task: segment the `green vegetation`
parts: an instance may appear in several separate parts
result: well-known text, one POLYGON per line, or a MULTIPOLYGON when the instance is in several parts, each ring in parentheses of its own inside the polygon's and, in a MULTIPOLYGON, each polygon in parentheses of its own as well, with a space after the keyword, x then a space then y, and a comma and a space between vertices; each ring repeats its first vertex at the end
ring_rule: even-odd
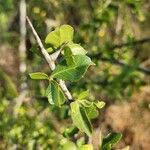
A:
MULTIPOLYGON (((134 93, 140 93, 142 87, 148 87, 150 71, 149 66, 149 60, 150 52, 149 45, 150 41, 149 26, 149 21, 150 17, 148 9, 150 5, 147 0, 61 0, 36 0, 30 1, 24 0, 16 1, 10 0, 0 1, 0 54, 1 52, 0 61, 0 149, 27 149, 78 150, 106 150, 117 149, 128 150, 131 144, 131 149, 146 148, 135 140, 131 140, 131 136, 134 130, 130 129, 129 126, 115 127, 113 118, 109 118, 106 114, 110 111, 112 113, 109 108, 113 105, 122 106, 122 104, 126 104, 130 106, 134 93), (113 124, 108 124, 107 119, 113 124)), ((137 109, 146 116, 145 111, 149 112, 149 102, 145 100, 139 104, 141 98, 139 95, 133 105, 137 104, 137 109)), ((121 115, 125 115, 126 109, 121 109, 121 115)), ((137 114, 134 116, 141 116, 137 114)))

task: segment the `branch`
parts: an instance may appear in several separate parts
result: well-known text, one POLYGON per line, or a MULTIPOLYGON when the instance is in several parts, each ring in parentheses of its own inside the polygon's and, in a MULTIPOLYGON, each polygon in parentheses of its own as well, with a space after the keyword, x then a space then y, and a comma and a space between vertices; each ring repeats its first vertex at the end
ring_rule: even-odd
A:
POLYGON ((49 66, 51 69, 52 70, 56 69, 55 68, 55 66, 54 62, 44 47, 42 43, 40 38, 39 37, 32 24, 29 18, 27 16, 26 18, 29 25, 36 40, 38 45, 39 45, 40 48, 42 53, 46 60, 49 65, 49 66))
MULTIPOLYGON (((20 73, 24 76, 26 71, 26 1, 24 0, 20 0, 19 9, 19 17, 20 21, 19 19, 20 27, 20 42, 18 50, 19 48, 19 56, 20 60, 19 69, 20 73)), ((24 79, 21 84, 21 90, 24 90, 27 86, 26 82, 25 81, 24 79)))
MULTIPOLYGON (((54 58, 53 54, 51 55, 49 55, 47 51, 44 47, 41 41, 41 40, 38 35, 31 22, 29 18, 27 16, 26 18, 28 23, 37 42, 37 44, 38 44, 40 48, 42 53, 46 60, 49 65, 50 69, 53 71, 55 68, 55 61, 59 54, 61 50, 61 49, 59 50, 55 56, 54 58)), ((65 84, 65 81, 61 80, 59 80, 59 84, 61 88, 65 94, 68 99, 71 100, 73 99, 72 95, 70 93, 65 84)))
POLYGON ((128 42, 114 45, 109 48, 111 50, 115 50, 116 48, 120 48, 130 46, 142 44, 150 42, 150 37, 148 38, 146 38, 138 40, 128 42))
MULTIPOLYGON (((132 66, 129 65, 121 61, 115 59, 101 58, 102 61, 112 62, 110 63, 114 64, 125 67, 131 68, 132 66)), ((144 73, 148 75, 150 75, 150 70, 145 68, 139 67, 137 67, 136 70, 137 70, 144 73)))
MULTIPOLYGON (((102 53, 96 53, 98 54, 90 55, 91 58, 95 58, 100 60, 103 61, 109 62, 109 63, 121 66, 130 68, 133 67, 123 62, 113 58, 111 59, 104 57, 102 57, 102 53)), ((150 69, 147 69, 142 67, 138 67, 135 69, 145 74, 150 75, 150 69)))
MULTIPOLYGON (((21 75, 25 76, 26 68, 26 0, 20 0, 19 7, 19 15, 20 31, 20 42, 18 50, 19 50, 19 57, 20 61, 19 66, 19 70, 21 75)), ((14 112, 13 112, 15 117, 19 116, 18 115, 18 111, 22 104, 27 94, 27 86, 26 79, 23 79, 20 85, 20 90, 21 90, 20 94, 16 99, 15 101, 14 112)))
MULTIPOLYGON (((123 43, 116 45, 112 45, 114 46, 109 47, 109 50, 115 50, 116 48, 120 48, 129 46, 133 46, 146 43, 150 42, 150 37, 142 39, 129 42, 123 43)), ((115 59, 111 59, 102 57, 102 53, 98 52, 100 53, 90 55, 91 58, 101 59, 102 61, 106 61, 111 63, 114 64, 121 66, 125 66, 131 68, 131 66, 125 63, 115 59)), ((137 70, 143 73, 150 75, 150 69, 148 69, 141 67, 137 67, 137 70)))

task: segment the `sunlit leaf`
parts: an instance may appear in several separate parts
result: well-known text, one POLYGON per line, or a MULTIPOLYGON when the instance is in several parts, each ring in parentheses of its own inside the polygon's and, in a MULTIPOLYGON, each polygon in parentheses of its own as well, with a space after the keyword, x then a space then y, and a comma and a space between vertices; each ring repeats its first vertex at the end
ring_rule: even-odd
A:
POLYGON ((59 47, 60 45, 60 33, 59 28, 56 28, 56 29, 48 34, 45 40, 46 45, 47 44, 50 44, 55 47, 59 47))
POLYGON ((90 65, 94 65, 94 64, 88 56, 82 55, 78 55, 74 56, 74 58, 75 64, 70 66, 67 66, 66 62, 64 61, 61 62, 52 73, 51 77, 53 78, 57 78, 65 80, 74 81, 76 81, 82 78, 84 75, 87 69, 90 65))
POLYGON ((55 50, 51 47, 50 47, 46 49, 48 53, 50 53, 54 51, 55 50))
POLYGON ((122 150, 129 150, 130 148, 131 147, 127 146, 121 149, 122 150))
POLYGON ((78 99, 84 99, 88 97, 89 95, 89 90, 88 90, 81 92, 78 97, 78 99))
POLYGON ((79 128, 82 132, 84 132, 89 136, 91 135, 92 131, 92 127, 89 119, 88 118, 88 117, 84 108, 85 107, 80 106, 78 102, 76 101, 74 102, 72 102, 71 105, 71 115, 74 125, 79 128))
POLYGON ((69 25, 62 25, 60 28, 60 44, 71 42, 73 39, 74 29, 69 25))
POLYGON ((80 101, 79 99, 79 103, 83 105, 85 107, 91 107, 93 104, 94 103, 90 101, 85 99, 81 99, 80 101))
POLYGON ((95 106, 100 109, 104 107, 105 106, 105 102, 101 101, 94 101, 95 106))
POLYGON ((36 72, 34 73, 30 73, 29 75, 31 79, 39 80, 48 79, 49 79, 48 75, 44 73, 40 72, 36 72))
POLYGON ((53 31, 48 34, 45 40, 46 45, 47 44, 50 44, 55 47, 57 48, 61 46, 63 43, 67 43, 72 41, 73 39, 74 30, 71 26, 67 25, 63 25, 61 26, 58 28, 57 28, 53 31))
POLYGON ((77 150, 77 149, 76 145, 72 142, 71 141, 67 141, 67 142, 61 144, 61 146, 57 149, 60 150, 77 150))
POLYGON ((85 108, 87 114, 90 119, 93 119, 97 117, 99 113, 97 109, 97 106, 96 107, 95 102, 97 104, 97 102, 93 101, 91 101, 83 99, 84 100, 79 100, 79 103, 83 105, 85 108))
POLYGON ((78 149, 81 150, 94 150, 92 144, 87 144, 82 146, 78 149))

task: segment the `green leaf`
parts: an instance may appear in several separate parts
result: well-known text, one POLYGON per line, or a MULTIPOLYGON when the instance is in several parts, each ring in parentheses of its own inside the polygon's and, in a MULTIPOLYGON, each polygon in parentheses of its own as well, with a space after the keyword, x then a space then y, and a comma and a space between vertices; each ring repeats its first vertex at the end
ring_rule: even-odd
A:
POLYGON ((82 92, 81 92, 78 97, 78 99, 82 99, 80 100, 87 98, 89 95, 89 90, 87 90, 82 92))
POLYGON ((30 73, 29 75, 31 79, 40 80, 47 79, 48 81, 49 78, 47 74, 41 72, 38 72, 34 73, 30 73))
POLYGON ((45 94, 45 95, 48 99, 48 100, 51 105, 54 105, 54 100, 52 96, 52 91, 53 93, 52 88, 51 83, 50 83, 47 88, 45 94))
POLYGON ((73 56, 71 51, 67 46, 64 50, 64 54, 66 62, 68 66, 75 65, 74 57, 73 56))
POLYGON ((47 44, 50 44, 55 47, 59 47, 60 45, 60 33, 59 28, 56 28, 56 29, 48 34, 45 40, 46 45, 47 44))
POLYGON ((78 130, 79 131, 77 127, 73 126, 70 127, 65 129, 64 133, 63 134, 64 137, 73 137, 77 132, 78 134, 78 130))
POLYGON ((93 105, 89 106, 91 107, 86 107, 85 109, 89 118, 92 119, 96 119, 94 118, 98 117, 99 113, 95 106, 93 105))
POLYGON ((17 88, 15 84, 11 78, 12 77, 7 74, 0 68, 0 84, 2 87, 3 89, 4 87, 4 94, 11 98, 17 97, 18 95, 17 88))
POLYGON ((30 51, 36 54, 42 58, 43 58, 43 56, 40 50, 39 51, 39 47, 35 44, 31 47, 30 51))
POLYGON ((87 144, 82 146, 78 149, 81 150, 93 150, 93 148, 92 144, 87 144))
POLYGON ((89 136, 91 135, 92 131, 92 127, 89 119, 84 108, 85 107, 80 106, 78 102, 76 101, 74 102, 72 102, 71 105, 71 115, 74 125, 78 128, 83 132, 84 132, 89 136))
POLYGON ((74 29, 69 25, 62 25, 60 28, 60 44, 71 42, 73 39, 74 29))
POLYGON ((112 146, 113 146, 120 141, 120 140, 122 136, 122 134, 120 133, 116 133, 114 132, 109 134, 103 139, 101 149, 104 150, 111 150, 112 146))
POLYGON ((61 143, 61 146, 57 149, 60 150, 77 150, 77 147, 76 146, 73 142, 69 141, 64 142, 66 143, 61 143))
POLYGON ((99 150, 112 150, 112 148, 111 144, 107 144, 109 145, 105 145, 105 147, 103 147, 99 150))
POLYGON ((52 80, 49 85, 46 91, 46 95, 50 104, 55 105, 59 107, 65 102, 65 97, 57 82, 53 80, 52 80))
POLYGON ((64 54, 67 65, 70 66, 75 64, 75 61, 73 55, 85 55, 86 53, 86 52, 80 45, 76 44, 70 42, 70 43, 67 44, 67 46, 65 46, 64 50, 64 54))
POLYGON ((76 81, 82 78, 84 75, 87 69, 90 65, 94 65, 94 64, 88 56, 82 55, 78 55, 74 56, 74 58, 75 64, 70 66, 67 66, 66 62, 64 61, 61 62, 55 69, 52 73, 51 77, 53 78, 57 78, 65 80, 74 81, 76 81))
POLYGON ((67 119, 69 116, 68 112, 70 107, 69 105, 63 105, 62 104, 61 109, 57 109, 57 112, 55 112, 59 114, 59 118, 62 119, 67 119))
POLYGON ((101 101, 94 101, 95 106, 100 109, 104 107, 105 106, 105 102, 101 101))
POLYGON ((51 47, 50 47, 46 49, 48 53, 51 53, 55 50, 51 47))
POLYGON ((92 119, 96 118, 99 114, 99 113, 95 104, 95 102, 91 101, 90 101, 83 99, 84 100, 79 100, 79 103, 83 105, 85 108, 87 114, 90 119, 92 119))
POLYGON ((81 45, 70 42, 71 43, 68 43, 66 47, 68 47, 72 53, 72 55, 86 55, 87 53, 87 52, 81 45))
POLYGON ((93 104, 94 103, 90 101, 85 99, 82 99, 77 101, 85 107, 91 107, 93 104))
POLYGON ((60 26, 60 28, 57 28, 53 31, 48 34, 45 40, 46 45, 47 44, 50 44, 55 47, 57 48, 59 47, 64 43, 70 42, 74 39, 73 38, 74 31, 72 27, 68 25, 64 25, 60 26))

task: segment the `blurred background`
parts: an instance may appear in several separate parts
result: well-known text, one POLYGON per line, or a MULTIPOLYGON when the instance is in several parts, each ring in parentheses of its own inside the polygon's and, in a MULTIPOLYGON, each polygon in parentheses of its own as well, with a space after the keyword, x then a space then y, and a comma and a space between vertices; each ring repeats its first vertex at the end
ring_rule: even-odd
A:
POLYGON ((50 74, 48 66, 44 59, 32 52, 37 49, 36 42, 28 25, 26 25, 25 18, 27 13, 32 22, 43 43, 47 34, 55 28, 63 24, 69 24, 75 28, 75 36, 74 41, 81 44, 88 52, 88 54, 97 65, 90 68, 84 79, 76 83, 68 83, 69 90, 76 95, 81 91, 89 89, 90 93, 90 99, 102 100, 106 102, 106 107, 100 113, 99 117, 93 120, 94 132, 93 143, 97 144, 97 138, 100 128, 104 135, 111 131, 117 131, 122 133, 123 137, 117 146, 118 149, 127 145, 131 145, 131 150, 150 150, 150 83, 150 0, 55 0, 0 0, 0 150, 31 149, 57 149, 58 145, 61 145, 62 135, 60 134, 70 121, 68 118, 68 107, 58 108, 51 106, 44 96, 47 84, 43 81, 39 82, 29 79, 28 74, 32 72, 41 71, 50 74))

